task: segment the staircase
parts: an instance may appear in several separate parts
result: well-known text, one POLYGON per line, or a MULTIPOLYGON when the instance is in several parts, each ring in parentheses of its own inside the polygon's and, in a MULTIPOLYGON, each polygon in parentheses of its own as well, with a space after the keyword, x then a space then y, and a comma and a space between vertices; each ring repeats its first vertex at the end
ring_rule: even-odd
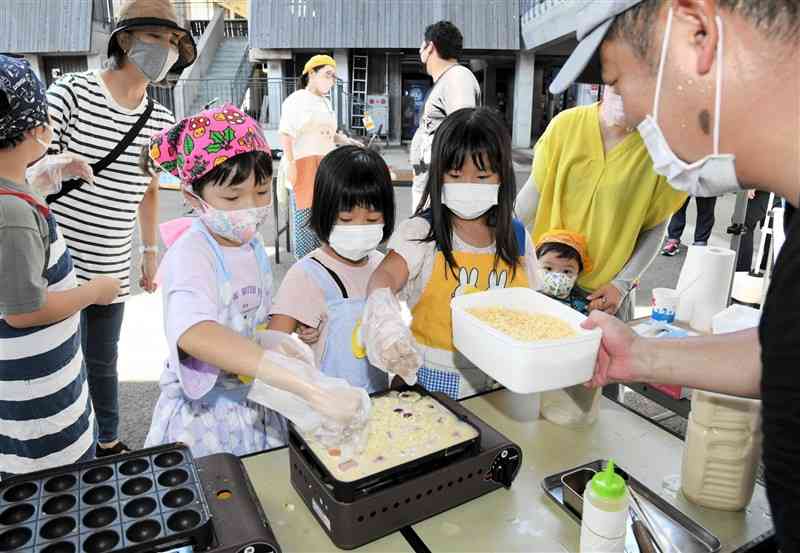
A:
POLYGON ((194 81, 188 81, 186 84, 195 88, 189 113, 196 113, 202 110, 204 105, 216 98, 218 99, 218 104, 229 102, 239 106, 241 103, 248 85, 251 67, 247 58, 248 39, 227 38, 221 44, 216 53, 207 73, 203 79, 194 81))

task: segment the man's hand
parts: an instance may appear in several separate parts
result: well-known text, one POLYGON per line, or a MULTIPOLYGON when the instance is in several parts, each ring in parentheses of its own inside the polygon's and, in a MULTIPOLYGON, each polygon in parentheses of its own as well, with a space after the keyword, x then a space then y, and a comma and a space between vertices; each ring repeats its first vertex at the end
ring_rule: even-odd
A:
POLYGON ((589 384, 594 387, 603 386, 610 383, 635 381, 641 376, 637 368, 642 361, 635 356, 634 349, 640 339, 628 325, 608 314, 598 310, 591 313, 588 319, 582 323, 582 327, 588 329, 600 328, 602 332, 602 339, 593 377, 589 384))

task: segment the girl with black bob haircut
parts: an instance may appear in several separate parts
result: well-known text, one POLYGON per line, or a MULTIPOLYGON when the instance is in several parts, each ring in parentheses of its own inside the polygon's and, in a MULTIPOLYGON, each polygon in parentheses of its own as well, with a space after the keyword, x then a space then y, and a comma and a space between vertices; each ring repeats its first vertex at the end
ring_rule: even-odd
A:
POLYGON ((437 130, 433 141, 428 182, 418 209, 412 218, 400 224, 388 247, 389 252, 370 280, 362 336, 370 362, 401 376, 408 384, 417 379, 427 390, 443 392, 456 399, 493 388, 496 383, 454 350, 450 301, 458 295, 497 288, 516 287, 539 287, 536 253, 529 236, 521 222, 513 218, 513 203, 516 190, 509 134, 505 123, 495 111, 485 108, 463 108, 448 116, 437 130), (406 300, 413 316, 410 331, 403 323, 397 294, 406 300))
POLYGON ((289 269, 272 306, 269 329, 289 333, 295 333, 314 350, 316 361, 322 373, 347 380, 349 384, 366 389, 370 393, 386 389, 389 383, 387 373, 371 365, 359 343, 359 334, 368 281, 384 257, 376 248, 393 234, 395 209, 394 196, 389 169, 377 152, 357 146, 343 146, 327 154, 322 160, 316 175, 310 225, 322 244, 289 269))

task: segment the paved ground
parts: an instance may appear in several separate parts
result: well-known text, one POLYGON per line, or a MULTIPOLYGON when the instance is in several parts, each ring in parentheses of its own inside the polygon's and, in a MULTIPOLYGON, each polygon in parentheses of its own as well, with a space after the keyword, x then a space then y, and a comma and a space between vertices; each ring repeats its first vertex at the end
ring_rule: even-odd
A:
MULTIPOLYGON (((132 447, 141 447, 148 430, 153 409, 158 396, 158 380, 166 354, 166 344, 163 333, 161 299, 158 293, 151 295, 142 292, 135 287, 132 298, 127 303, 120 347, 119 371, 120 375, 121 438, 132 447)), ((643 277, 636 302, 639 314, 646 314, 652 288, 662 286, 675 287, 685 256, 685 248, 674 258, 658 257, 643 277)), ((727 246, 728 239, 724 232, 730 221, 734 200, 733 195, 719 199, 716 209, 717 220, 711 241, 712 245, 727 246)), ((172 219, 187 213, 179 193, 171 191, 162 191, 159 221, 172 219)), ((518 150, 514 155, 518 186, 522 186, 530 172, 530 153, 518 150)), ((396 188, 397 221, 408 217, 410 213, 410 188, 396 188)), ((280 282, 293 261, 292 257, 281 250, 281 264, 274 264, 274 249, 270 248, 276 287, 280 282)), ((407 152, 397 149, 383 152, 388 164, 399 169, 407 167, 407 152)), ((628 394, 627 402, 651 416, 663 411, 635 394, 628 394)), ((690 241, 694 228, 695 211, 693 202, 689 209, 685 235, 690 241)), ((262 231, 268 244, 272 244, 275 224, 271 217, 262 231)), ((678 431, 685 431, 685 421, 678 419, 666 423, 678 431)), ((134 273, 138 276, 138 253, 134 253, 134 273)), ((282 207, 280 218, 283 226, 286 209, 282 207)))

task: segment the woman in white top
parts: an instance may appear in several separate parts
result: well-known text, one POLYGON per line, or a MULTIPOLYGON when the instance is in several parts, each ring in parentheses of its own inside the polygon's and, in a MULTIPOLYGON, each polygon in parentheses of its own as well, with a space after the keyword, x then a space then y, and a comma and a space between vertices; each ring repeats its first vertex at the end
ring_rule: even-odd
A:
POLYGON ((328 96, 335 82, 336 61, 328 55, 315 55, 305 64, 301 80, 302 87, 287 98, 283 103, 279 131, 285 161, 288 165, 288 177, 292 185, 291 199, 292 231, 295 256, 299 259, 320 246, 320 242, 309 225, 316 173, 322 158, 338 144, 346 144, 352 142, 344 135, 337 132, 337 119, 328 96))

